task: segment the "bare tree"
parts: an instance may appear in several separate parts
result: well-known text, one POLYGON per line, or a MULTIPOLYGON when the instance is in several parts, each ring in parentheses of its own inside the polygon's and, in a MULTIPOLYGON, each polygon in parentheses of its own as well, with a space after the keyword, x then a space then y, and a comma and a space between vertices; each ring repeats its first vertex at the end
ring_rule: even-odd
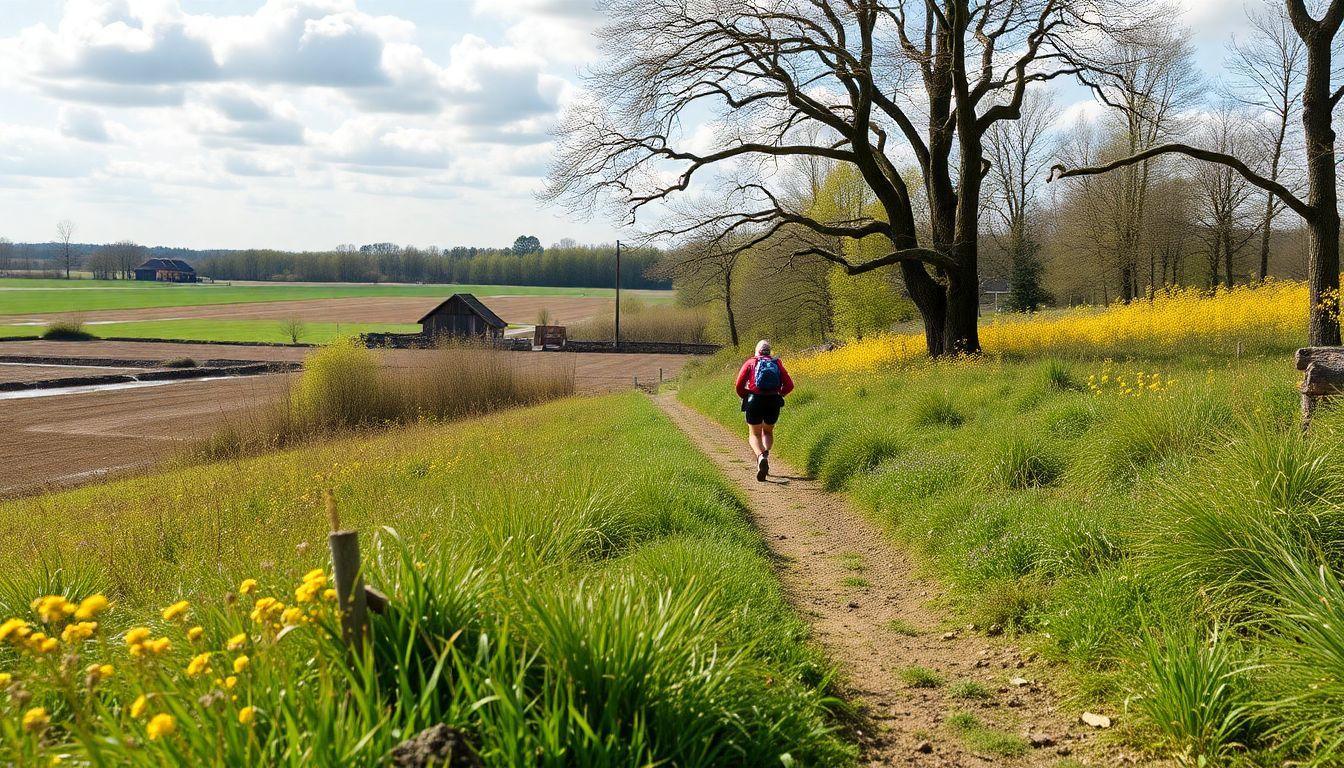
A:
POLYGON ((1333 87, 1333 49, 1344 15, 1344 0, 1329 0, 1318 19, 1309 11, 1304 0, 1285 0, 1289 19, 1304 48, 1306 59, 1302 92, 1302 118, 1306 167, 1307 197, 1304 201, 1284 185, 1253 170, 1243 159, 1230 154, 1179 143, 1166 143, 1099 166, 1070 168, 1055 166, 1050 177, 1057 178, 1099 174, 1126 167, 1165 154, 1182 154, 1198 160, 1229 166, 1252 184, 1275 195, 1304 220, 1309 233, 1308 256, 1308 345, 1340 346, 1339 289, 1339 237, 1340 229, 1333 110, 1344 95, 1344 86, 1333 87))
POLYGON ((1040 241, 1037 231, 1040 206, 1037 196, 1037 189, 1051 161, 1054 147, 1047 135, 1058 115, 1051 100, 1039 94, 1029 94, 1023 103, 1019 120, 998 122, 989 132, 987 151, 990 162, 988 205, 997 215, 999 227, 990 229, 1010 258, 1010 289, 1013 309, 1035 312, 1046 297, 1039 281, 1040 266, 1039 261, 1040 241))
POLYGON ((0 237, 0 275, 4 275, 16 268, 13 244, 8 238, 0 237))
POLYGON ((280 321, 279 327, 282 334, 289 339, 290 343, 297 344, 306 333, 306 324, 299 316, 290 316, 280 321))
POLYGON ((739 247, 751 248, 791 226, 847 241, 882 235, 890 244, 889 252, 862 260, 823 245, 808 245, 794 253, 829 259, 851 275, 897 264, 923 320, 930 354, 978 352, 978 246, 986 137, 997 122, 1018 119, 1028 85, 1081 71, 1079 41, 1097 39, 1090 28, 1119 17, 1120 9, 1099 9, 1100 0, 1021 0, 975 4, 960 0, 614 0, 605 5, 610 22, 600 33, 609 62, 588 78, 592 96, 567 116, 546 196, 586 208, 603 198, 633 219, 642 208, 686 192, 698 178, 718 173, 730 214, 652 231, 651 236, 681 237, 705 231, 747 234, 739 247), (855 168, 880 205, 883 216, 863 215, 850 221, 822 222, 789 205, 772 183, 782 165, 818 157, 855 168), (901 150, 916 158, 930 213, 931 236, 921 244, 913 212, 912 193, 892 157, 901 150), (683 122, 708 112, 717 131, 708 147, 679 129, 683 122))
POLYGON ((62 244, 62 263, 66 279, 71 279, 71 272, 76 260, 72 247, 72 241, 76 226, 70 219, 62 219, 57 225, 58 243, 62 244))
MULTIPOLYGON (((1235 77, 1229 94, 1245 105, 1263 111, 1268 121, 1255 121, 1261 143, 1267 148, 1267 179, 1278 182, 1282 171, 1289 124, 1296 115, 1301 97, 1305 52, 1302 40, 1296 33, 1283 5, 1248 12, 1248 20, 1253 31, 1249 38, 1236 41, 1231 45, 1228 71, 1235 77)), ((1259 280, 1263 281, 1268 277, 1271 232, 1274 220, 1285 205, 1272 191, 1265 191, 1264 211, 1260 226, 1259 280)))
MULTIPOLYGON (((1236 256, 1254 236, 1258 230, 1257 226, 1247 224, 1254 188, 1233 169, 1223 165, 1194 163, 1192 177, 1195 186, 1199 191, 1196 219, 1202 227, 1207 256, 1209 287, 1217 287, 1221 268, 1226 287, 1232 287, 1236 279, 1236 256)), ((1256 152, 1247 119, 1224 104, 1204 126, 1200 143, 1221 153, 1243 156, 1254 156, 1256 152)))
POLYGON ((735 247, 733 241, 714 237, 703 237, 688 243, 682 247, 668 253, 661 263, 655 268, 655 272, 677 281, 688 283, 689 293, 705 302, 716 302, 722 304, 731 345, 736 348, 739 344, 738 322, 735 314, 733 300, 735 287, 734 278, 739 261, 744 251, 735 247))

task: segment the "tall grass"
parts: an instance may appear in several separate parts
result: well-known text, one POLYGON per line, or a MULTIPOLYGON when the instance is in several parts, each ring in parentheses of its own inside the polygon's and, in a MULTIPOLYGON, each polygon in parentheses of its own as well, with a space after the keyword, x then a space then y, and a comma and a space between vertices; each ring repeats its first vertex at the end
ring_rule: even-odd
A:
POLYGON ((836 734, 840 706, 829 694, 830 671, 788 604, 739 502, 711 465, 641 396, 625 395, 596 400, 571 400, 444 425, 421 425, 258 457, 0 505, 0 530, 21 531, 0 570, 0 621, 16 616, 49 633, 28 603, 34 596, 56 594, 78 601, 97 591, 112 601, 92 639, 60 644, 64 667, 0 641, 0 672, 14 675, 0 701, 0 764, 45 765, 58 753, 73 762, 138 766, 261 765, 384 766, 398 743, 433 725, 450 725, 489 766, 850 765, 855 751, 836 734), (324 598, 301 602, 298 593, 322 563, 324 526, 318 489, 335 488, 344 522, 364 532, 366 579, 392 596, 390 613, 375 619, 368 654, 349 663, 324 598), (172 644, 159 655, 132 657, 126 630, 141 624, 172 644), (257 623, 251 614, 264 596, 303 610, 257 623), (116 671, 89 691, 83 672, 92 662, 111 663, 116 671), (44 706, 51 723, 24 731, 22 713, 44 706), (190 605, 182 618, 163 618, 158 610, 184 598, 190 605), (150 723, 161 714, 172 718, 173 730, 151 739, 150 723), (191 677, 187 667, 203 652, 210 670, 191 677), (140 694, 147 695, 147 710, 131 712, 140 694), (232 667, 240 654, 250 658, 243 672, 232 667))
POLYGON ((573 394, 575 382, 573 363, 550 357, 523 356, 477 346, 448 346, 422 352, 414 367, 393 367, 380 363, 374 352, 344 340, 308 355, 303 370, 281 402, 243 419, 232 421, 189 451, 195 459, 210 460, 248 455, 364 429, 400 424, 441 421, 521 405, 533 404, 573 394))
MULTIPOLYGON (((968 618, 1013 630, 1048 657, 1069 663, 1075 695, 1094 707, 1133 714, 1122 720, 1128 731, 1193 764, 1302 762, 1329 766, 1344 763, 1344 723, 1337 714, 1344 690, 1340 573, 1344 571, 1344 408, 1324 410, 1306 438, 1300 433, 1291 365, 1287 357, 1245 357, 1233 365, 1214 365, 1201 356, 1121 361, 1016 361, 988 358, 905 366, 895 375, 882 375, 882 364, 851 373, 796 375, 812 399, 788 406, 777 430, 775 451, 847 492, 951 587, 955 607, 968 618), (895 447, 878 462, 868 458, 883 441, 895 447)), ((728 424, 741 419, 722 382, 732 372, 699 370, 679 395, 728 424)))
MULTIPOLYGON (((622 299, 621 340, 634 341, 697 343, 710 343, 709 319, 704 307, 688 307, 670 304, 648 304, 635 299, 622 299)), ((615 337, 615 320, 613 315, 605 314, 567 327, 567 337, 574 340, 595 341, 612 341, 615 337)))
POLYGON ((42 339, 54 341, 84 341, 96 338, 93 334, 87 331, 82 317, 78 315, 74 315, 61 319, 52 321, 43 328, 41 335, 42 339))

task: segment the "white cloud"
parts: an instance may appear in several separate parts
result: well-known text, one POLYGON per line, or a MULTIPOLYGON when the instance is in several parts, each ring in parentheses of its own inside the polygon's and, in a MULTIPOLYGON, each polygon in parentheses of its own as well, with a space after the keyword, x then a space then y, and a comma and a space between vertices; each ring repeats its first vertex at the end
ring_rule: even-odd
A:
POLYGON ((80 107, 63 107, 61 111, 59 121, 61 133, 68 137, 94 143, 107 143, 110 139, 106 124, 101 113, 96 110, 80 107))
POLYGON ((22 125, 0 124, 0 177, 7 175, 58 178, 77 178, 90 174, 103 165, 104 157, 101 152, 92 150, 84 143, 70 140, 50 130, 22 125))

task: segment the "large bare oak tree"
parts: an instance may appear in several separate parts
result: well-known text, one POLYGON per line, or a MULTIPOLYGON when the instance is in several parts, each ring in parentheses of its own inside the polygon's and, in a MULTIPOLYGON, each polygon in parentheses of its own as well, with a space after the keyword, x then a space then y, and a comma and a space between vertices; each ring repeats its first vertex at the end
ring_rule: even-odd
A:
POLYGON ((546 196, 584 207, 608 200, 633 220, 643 207, 686 193, 694 184, 713 180, 728 212, 651 231, 650 236, 741 236, 741 247, 753 247, 792 227, 844 242, 882 235, 891 249, 876 257, 856 257, 852 250, 812 244, 794 254, 828 259, 852 275, 897 264, 924 323, 931 355, 978 352, 978 252, 982 187, 987 170, 986 137, 998 122, 1018 119, 1028 86, 1080 71, 1079 42, 1097 43, 1103 19, 1113 24, 1118 10, 1100 11, 1095 0, 613 0, 602 5, 610 21, 600 33, 607 59, 588 79, 588 97, 566 117, 546 196), (884 215, 823 222, 788 204, 772 183, 792 160, 819 158, 854 166, 880 204, 884 215), (922 242, 913 216, 912 195, 926 195, 932 234, 922 242), (912 189, 901 176, 901 165, 917 165, 922 189, 912 189))

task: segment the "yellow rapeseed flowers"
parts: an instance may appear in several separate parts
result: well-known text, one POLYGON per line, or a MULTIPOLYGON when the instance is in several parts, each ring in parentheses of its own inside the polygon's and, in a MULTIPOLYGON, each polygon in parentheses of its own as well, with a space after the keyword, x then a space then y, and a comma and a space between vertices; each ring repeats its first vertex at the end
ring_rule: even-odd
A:
POLYGON ((193 657, 187 666, 185 671, 188 677, 196 677, 208 671, 211 656, 211 652, 204 652, 193 657))
POLYGON ((204 634, 204 629, 200 626, 194 626, 186 632, 188 640, 194 643, 200 641, 204 634))
POLYGON ((254 579, 249 578, 242 581, 238 590, 241 595, 249 595, 254 593, 258 587, 258 582, 254 579))
POLYGON ((131 717, 138 719, 142 717, 146 713, 148 706, 148 697, 144 694, 140 694, 133 702, 129 711, 131 717))
POLYGON ((25 712, 22 717, 22 726, 25 731, 32 732, 39 732, 46 729, 50 722, 50 717, 48 711, 43 707, 33 707, 25 712))
POLYGON ((59 622, 72 615, 78 610, 78 606, 70 602, 61 595, 48 595, 33 600, 30 606, 32 610, 38 614, 42 621, 49 624, 59 622))
POLYGON ((255 718, 255 708, 252 706, 245 706, 239 710, 237 718, 239 723, 243 725, 251 725, 255 718))
MULTIPOLYGON (((979 337, 985 353, 1036 356, 1055 354, 1082 354, 1095 355, 1176 352, 1195 346, 1222 348, 1226 351, 1253 346, 1279 346, 1304 335, 1309 304, 1306 284, 1294 281, 1271 281, 1255 286, 1243 286, 1211 292, 1192 288, 1176 289, 1125 304, 1028 315, 998 315, 980 324, 979 337)), ((882 367, 915 362, 926 358, 926 349, 923 333, 881 335, 850 343, 835 350, 800 359, 790 367, 805 375, 863 372, 882 367)))
POLYGON ((232 666, 233 671, 237 674, 243 673, 248 667, 250 663, 250 658, 245 655, 241 655, 234 659, 232 666))
POLYGON ((248 637, 246 633, 240 633, 228 639, 226 647, 229 651, 236 651, 242 649, 246 644, 248 640, 248 637))
POLYGON ((101 594, 94 594, 81 601, 74 615, 77 620, 82 620, 87 621, 95 618, 109 607, 109 602, 105 596, 101 594))

